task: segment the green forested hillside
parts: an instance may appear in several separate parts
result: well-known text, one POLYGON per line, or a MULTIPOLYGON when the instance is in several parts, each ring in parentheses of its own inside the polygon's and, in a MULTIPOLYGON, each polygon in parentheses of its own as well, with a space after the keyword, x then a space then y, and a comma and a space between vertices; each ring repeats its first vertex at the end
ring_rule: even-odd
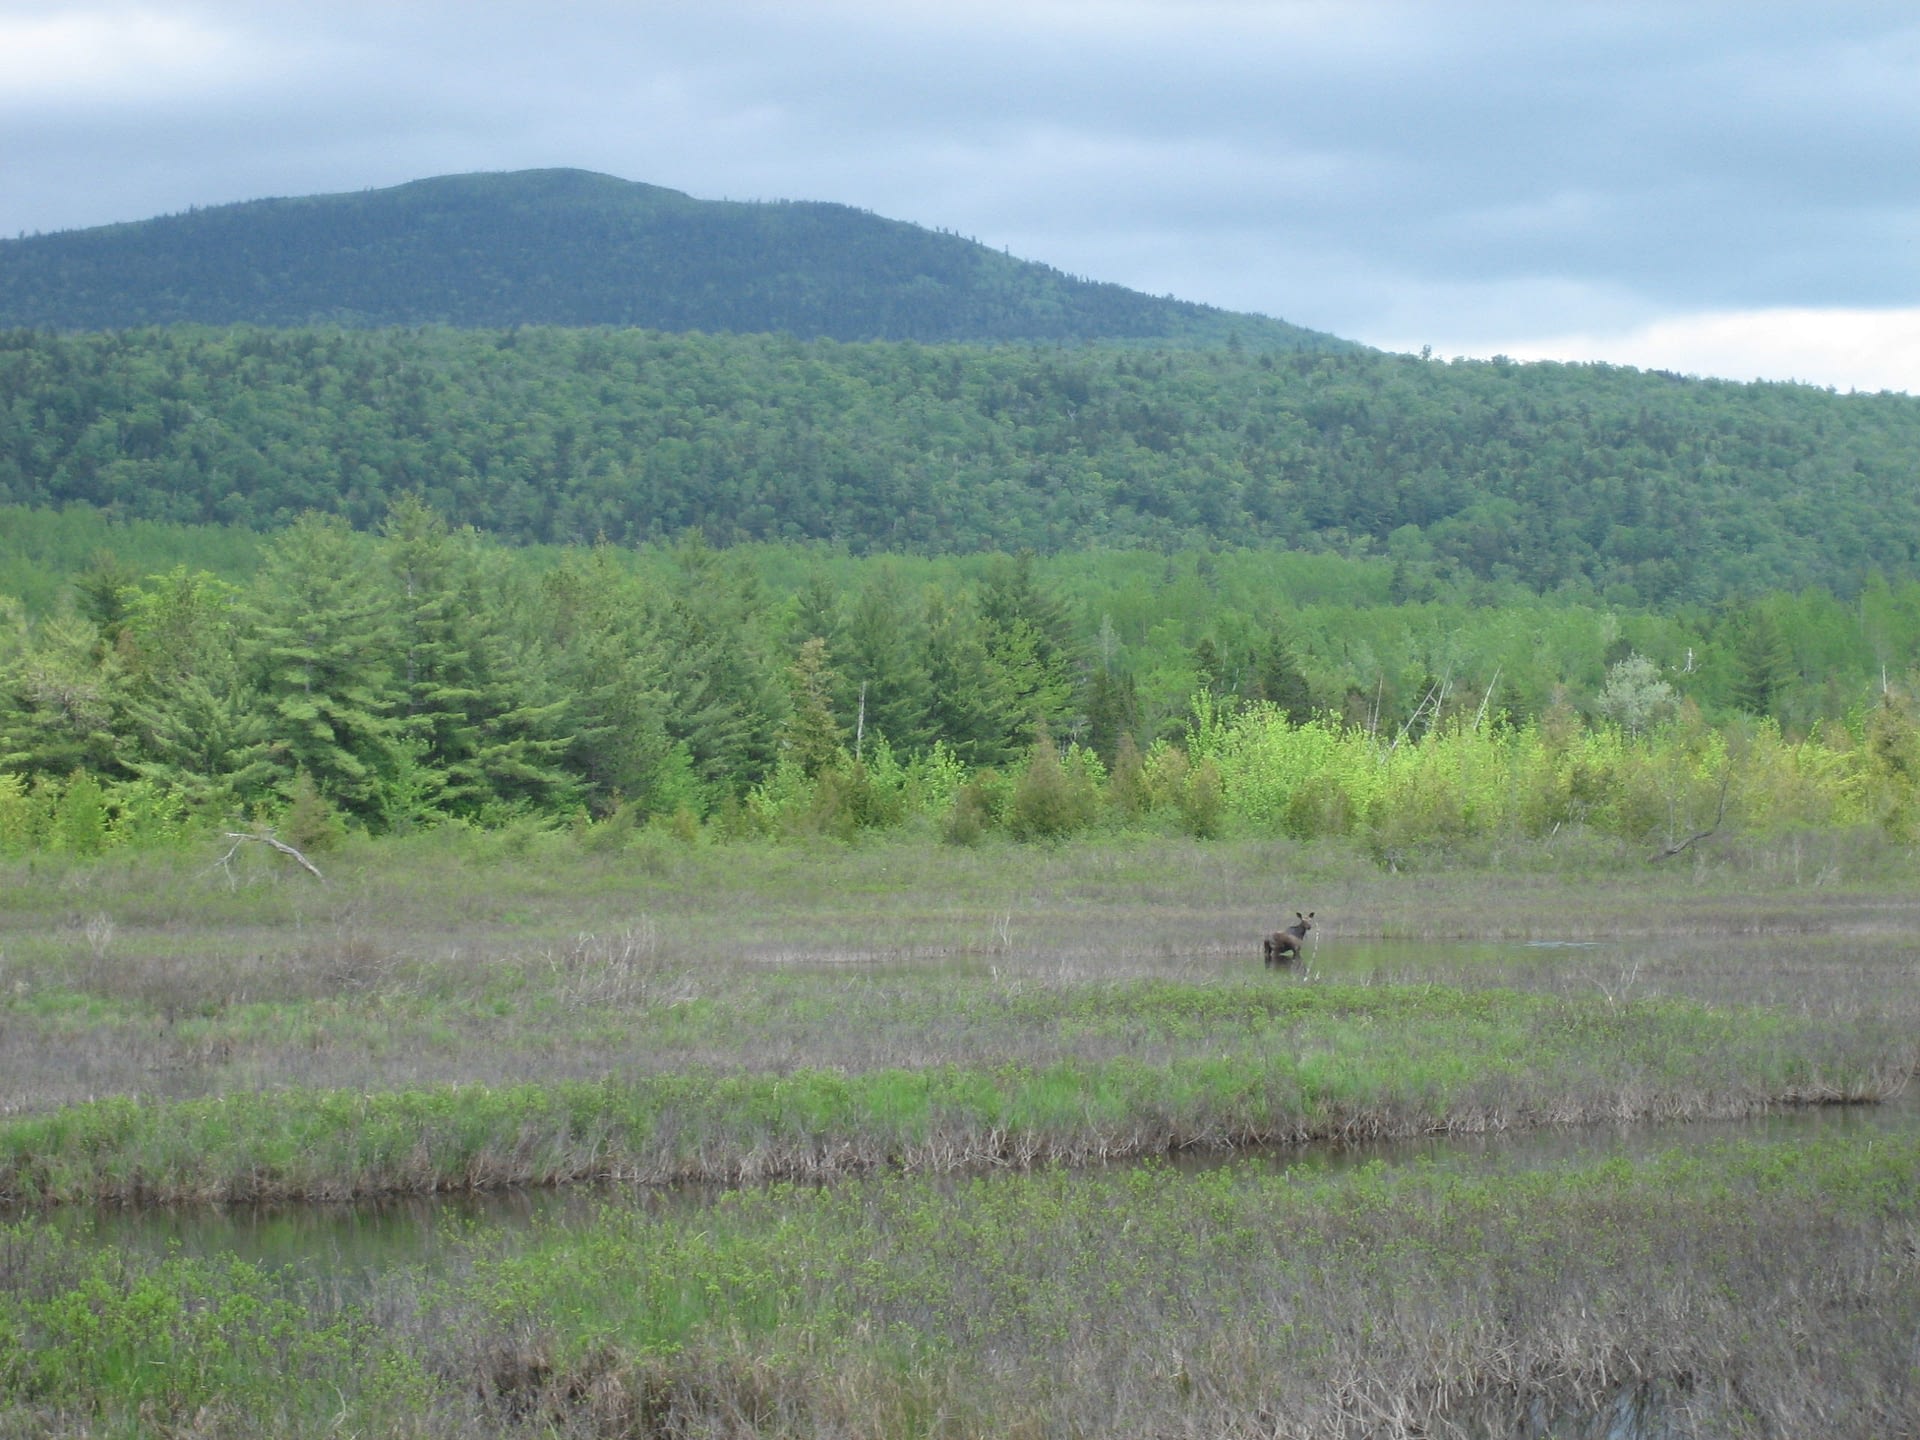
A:
POLYGON ((1466 576, 1656 606, 1815 585, 1849 595, 1876 569, 1896 581, 1920 574, 1920 399, 1836 394, 1807 387, 1705 382, 1602 366, 1428 361, 1369 353, 1275 356, 1241 350, 938 346, 616 330, 280 330, 173 328, 107 334, 0 333, 0 502, 39 506, 84 502, 115 516, 278 529, 309 508, 374 525, 396 495, 418 494, 443 515, 517 542, 632 542, 701 529, 712 542, 826 540, 858 552, 1269 546, 1390 556, 1398 599, 1418 600, 1466 576))
POLYGON ((1239 315, 1078 279, 959 238, 833 204, 708 202, 674 191, 574 169, 441 177, 383 190, 227 205, 141 222, 0 241, 0 325, 97 330, 172 323, 288 325, 639 326, 670 331, 777 332, 803 337, 982 341, 1115 339, 1242 344, 1255 350, 1354 349, 1351 343, 1263 317, 1239 315))

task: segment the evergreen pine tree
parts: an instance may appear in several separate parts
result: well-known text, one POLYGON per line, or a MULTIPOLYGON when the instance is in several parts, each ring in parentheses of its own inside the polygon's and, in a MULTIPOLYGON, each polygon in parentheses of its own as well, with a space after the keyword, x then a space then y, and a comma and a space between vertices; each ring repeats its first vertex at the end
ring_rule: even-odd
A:
POLYGON ((1764 716, 1774 713, 1777 702, 1791 675, 1792 657, 1779 627, 1766 611, 1756 608, 1749 610, 1734 623, 1734 671, 1732 698, 1734 703, 1751 714, 1764 716))
POLYGON ((1109 765, 1113 763, 1123 744, 1131 744, 1140 726, 1140 710, 1135 679, 1131 671, 1111 669, 1103 666, 1094 668, 1089 681, 1087 707, 1088 741, 1092 749, 1109 765))
POLYGON ((857 710, 864 685, 865 734, 881 734, 900 752, 921 750, 933 741, 933 698, 924 615, 892 568, 883 569, 860 593, 845 628, 844 649, 840 651, 848 701, 857 710))
POLYGON ((662 656, 667 732, 687 749, 701 782, 714 794, 754 784, 769 771, 775 760, 784 705, 779 666, 765 641, 765 603, 755 580, 730 568, 715 551, 698 544, 682 546, 674 585, 654 619, 662 656))
POLYGON ((968 766, 1000 765, 1013 755, 1023 721, 1021 698, 1014 690, 1005 671, 989 652, 982 622, 969 606, 931 591, 928 600, 927 662, 931 692, 931 712, 937 733, 968 766))
POLYGON ((1203 636, 1193 647, 1194 688, 1219 698, 1226 693, 1226 665, 1212 636, 1203 636))
POLYGON ((842 755, 843 732, 833 713, 831 694, 838 679, 831 667, 827 644, 823 638, 815 635, 803 642, 787 673, 789 710, 781 735, 782 757, 792 761, 811 777, 835 767, 842 755))
POLYGON ((1016 557, 997 557, 980 589, 978 606, 983 642, 1013 698, 1018 722, 1005 739, 1009 752, 1017 749, 1024 734, 1041 725, 1063 733, 1077 731, 1082 655, 1066 605, 1040 587, 1033 574, 1033 554, 1024 552, 1016 557))
POLYGON ((1305 723, 1311 715, 1311 695, 1307 679, 1285 637, 1276 635, 1264 647, 1259 658, 1256 677, 1258 697, 1274 704, 1296 725, 1305 723))
POLYGON ((193 810, 218 816, 230 814, 269 791, 277 775, 269 756, 269 725, 258 693, 245 683, 240 666, 241 621, 239 589, 209 573, 180 566, 127 593, 121 643, 134 681, 122 751, 126 765, 138 774, 177 791, 193 810))
POLYGON ((103 645, 98 627, 76 614, 58 615, 32 627, 9 601, 10 613, 0 645, 0 767, 26 775, 64 776, 80 769, 104 778, 122 774, 119 734, 131 688, 118 648, 103 645))
POLYGON ((75 604, 78 612, 96 626, 104 645, 111 646, 117 643, 127 617, 129 593, 137 584, 139 577, 112 549, 102 548, 94 552, 87 566, 74 577, 75 604))
POLYGON ((380 822, 382 779, 394 769, 404 691, 396 678, 390 591, 369 566, 365 550, 340 520, 308 515, 283 532, 268 549, 257 582, 251 658, 268 721, 273 760, 286 787, 304 769, 322 797, 368 823, 380 822))
POLYGON ((666 664, 654 616, 664 604, 647 585, 621 567, 609 546, 570 554, 542 579, 526 625, 532 640, 522 662, 542 685, 564 700, 559 727, 567 734, 564 767, 585 784, 587 801, 596 813, 609 814, 624 800, 648 812, 672 811, 683 803, 699 808, 698 782, 692 777, 688 754, 667 731, 666 664))
POLYGON ((417 498, 405 497, 394 505, 385 524, 382 552, 399 597, 396 624, 402 691, 401 723, 415 760, 409 769, 409 808, 473 816, 492 803, 554 806, 573 788, 559 763, 568 741, 559 729, 566 702, 561 696, 542 693, 532 668, 515 663, 519 654, 504 632, 498 597, 506 584, 503 574, 488 575, 477 539, 470 531, 456 533, 417 498))

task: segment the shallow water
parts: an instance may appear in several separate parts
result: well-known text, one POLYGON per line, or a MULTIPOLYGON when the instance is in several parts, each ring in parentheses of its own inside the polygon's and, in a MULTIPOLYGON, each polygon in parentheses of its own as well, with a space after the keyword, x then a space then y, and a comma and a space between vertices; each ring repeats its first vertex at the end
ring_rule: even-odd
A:
MULTIPOLYGON (((486 1230, 504 1231, 587 1223, 609 1203, 674 1214, 698 1211, 728 1190, 722 1185, 678 1184, 666 1187, 597 1185, 390 1198, 358 1202, 226 1207, 70 1207, 39 1213, 44 1222, 110 1244, 207 1256, 229 1256, 351 1285, 392 1269, 431 1265, 450 1243, 486 1230)), ((1153 1162, 1196 1173, 1234 1164, 1329 1173, 1377 1162, 1395 1166, 1444 1159, 1487 1162, 1509 1168, 1640 1158, 1681 1147, 1741 1140, 1772 1141, 1801 1136, 1866 1135, 1920 1128, 1920 1086, 1884 1104, 1798 1107, 1748 1119, 1652 1125, 1597 1125, 1232 1150, 1185 1151, 1114 1163, 1118 1167, 1153 1162)))

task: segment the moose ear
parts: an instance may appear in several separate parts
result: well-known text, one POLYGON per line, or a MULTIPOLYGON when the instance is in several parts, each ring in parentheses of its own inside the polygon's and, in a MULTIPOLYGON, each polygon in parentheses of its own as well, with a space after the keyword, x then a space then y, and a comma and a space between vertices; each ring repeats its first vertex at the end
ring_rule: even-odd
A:
POLYGON ((1315 912, 1307 912, 1303 918, 1311 920, 1314 916, 1315 912))
POLYGON ((1309 918, 1305 915, 1302 912, 1296 911, 1296 919, 1302 919, 1309 918))

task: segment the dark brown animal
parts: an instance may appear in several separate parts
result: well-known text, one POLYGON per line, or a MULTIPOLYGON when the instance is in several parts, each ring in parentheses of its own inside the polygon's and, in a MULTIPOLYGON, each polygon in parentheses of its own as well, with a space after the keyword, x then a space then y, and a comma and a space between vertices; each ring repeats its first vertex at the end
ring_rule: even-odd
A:
POLYGON ((1292 925, 1269 935, 1263 941, 1264 963, 1269 967, 1285 965, 1301 955, 1305 936, 1312 928, 1313 912, 1296 912, 1296 922, 1292 925))

